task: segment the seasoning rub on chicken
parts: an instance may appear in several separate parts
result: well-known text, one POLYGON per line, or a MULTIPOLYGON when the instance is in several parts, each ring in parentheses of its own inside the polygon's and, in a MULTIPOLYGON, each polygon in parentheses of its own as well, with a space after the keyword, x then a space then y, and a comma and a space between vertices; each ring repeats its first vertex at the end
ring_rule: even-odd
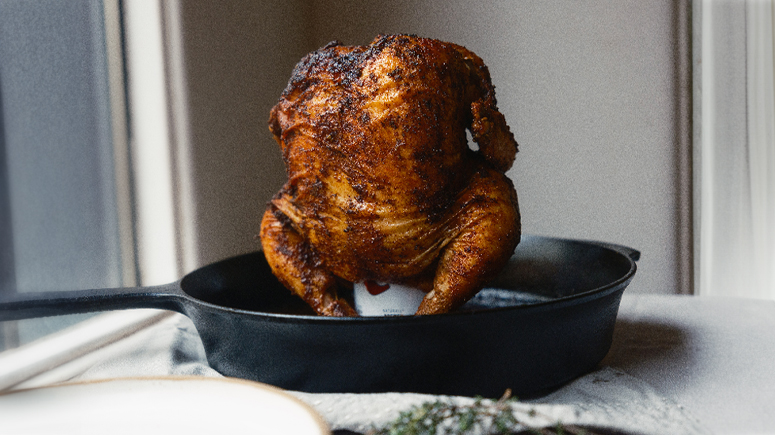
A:
POLYGON ((516 191, 504 173, 514 161, 518 146, 497 106, 489 71, 479 57, 460 45, 408 35, 380 35, 369 46, 344 46, 335 41, 301 59, 278 103, 271 111, 269 126, 282 151, 289 179, 268 205, 261 226, 261 241, 266 258, 278 280, 323 316, 356 316, 356 312, 339 293, 354 282, 369 280, 414 286, 428 292, 416 314, 440 314, 459 307, 477 293, 491 276, 504 266, 520 240, 521 229, 516 191), (479 150, 469 149, 465 130, 469 130, 479 150))

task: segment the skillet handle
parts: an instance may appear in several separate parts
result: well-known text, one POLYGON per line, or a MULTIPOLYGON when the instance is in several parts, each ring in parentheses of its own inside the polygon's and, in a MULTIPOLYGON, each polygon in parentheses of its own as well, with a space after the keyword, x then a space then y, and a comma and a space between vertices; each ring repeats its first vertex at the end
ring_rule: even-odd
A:
POLYGON ((592 243, 594 243, 602 247, 616 251, 621 253, 629 257, 633 261, 639 261, 641 255, 640 251, 634 249, 626 246, 605 242, 601 242, 597 241, 592 243))
POLYGON ((153 308, 170 310, 183 313, 184 303, 187 299, 177 283, 148 287, 122 288, 24 293, 17 293, 6 296, 0 298, 0 321, 6 321, 71 314, 139 308, 153 308))

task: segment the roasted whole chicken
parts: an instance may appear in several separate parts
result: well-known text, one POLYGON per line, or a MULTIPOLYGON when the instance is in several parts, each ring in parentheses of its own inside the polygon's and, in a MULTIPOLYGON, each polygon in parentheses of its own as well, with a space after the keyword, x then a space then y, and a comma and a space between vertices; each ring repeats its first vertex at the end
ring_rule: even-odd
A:
POLYGON ((261 224, 261 239, 265 257, 279 280, 323 316, 354 316, 358 314, 341 294, 355 282, 370 280, 414 286, 427 292, 416 314, 444 313, 463 305, 507 262, 521 238, 520 217, 515 189, 504 173, 512 166, 518 146, 497 106, 489 71, 479 57, 460 45, 408 35, 382 35, 367 46, 344 46, 335 41, 304 57, 294 69, 290 81, 270 115, 269 128, 281 148, 289 179, 268 205, 261 224), (478 148, 468 147, 467 129, 478 148))

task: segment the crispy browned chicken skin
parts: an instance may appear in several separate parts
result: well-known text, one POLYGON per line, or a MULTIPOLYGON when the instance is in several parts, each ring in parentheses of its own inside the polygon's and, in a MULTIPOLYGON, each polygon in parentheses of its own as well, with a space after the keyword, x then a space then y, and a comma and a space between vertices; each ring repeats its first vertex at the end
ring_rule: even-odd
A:
POLYGON ((504 173, 512 165, 518 146, 497 106, 488 69, 477 55, 458 45, 407 35, 378 36, 369 46, 343 46, 335 41, 301 59, 269 120, 270 129, 281 148, 290 179, 269 204, 260 227, 264 254, 278 279, 323 316, 358 315, 336 290, 364 280, 409 284, 429 292, 416 313, 421 314, 443 313, 460 306, 474 295, 508 261, 520 239, 520 218, 515 189, 504 173), (480 149, 473 152, 467 145, 466 128, 480 149))

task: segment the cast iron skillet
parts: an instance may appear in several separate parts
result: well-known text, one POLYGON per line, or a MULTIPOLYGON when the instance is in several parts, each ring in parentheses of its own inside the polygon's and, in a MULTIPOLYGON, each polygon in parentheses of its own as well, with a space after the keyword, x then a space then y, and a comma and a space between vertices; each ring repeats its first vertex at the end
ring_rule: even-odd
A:
POLYGON ((261 252, 234 257, 198 269, 172 284, 150 287, 16 294, 0 304, 0 320, 8 320, 130 308, 160 308, 181 312, 192 320, 203 342, 209 364, 221 374, 263 382, 287 389, 311 392, 382 392, 389 391, 498 397, 508 388, 521 398, 554 388, 594 368, 609 350, 621 295, 634 276, 639 253, 626 247, 600 243, 525 235, 506 269, 460 311, 436 316, 333 318, 315 316, 307 306, 276 281, 261 252))

